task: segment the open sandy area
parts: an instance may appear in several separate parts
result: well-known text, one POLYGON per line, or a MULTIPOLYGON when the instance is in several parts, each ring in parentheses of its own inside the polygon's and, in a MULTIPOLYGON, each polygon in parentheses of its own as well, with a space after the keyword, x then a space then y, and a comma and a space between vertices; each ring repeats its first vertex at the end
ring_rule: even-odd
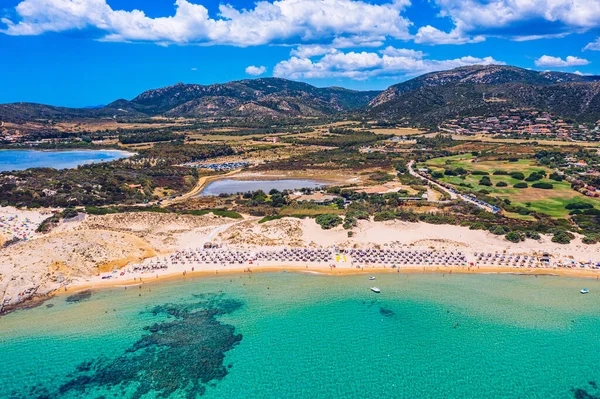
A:
MULTIPOLYGON (((547 251, 554 261, 570 260, 577 262, 600 261, 598 246, 582 244, 579 238, 568 245, 553 244, 547 236, 538 241, 528 240, 517 245, 484 231, 470 230, 464 227, 418 223, 361 221, 350 239, 346 230, 339 227, 325 231, 311 219, 284 218, 260 224, 255 216, 239 220, 217 217, 211 214, 199 216, 153 213, 127 213, 99 216, 89 216, 63 224, 47 235, 0 249, 0 282, 1 308, 7 309, 27 299, 44 296, 56 292, 71 292, 89 287, 116 286, 183 276, 196 274, 241 273, 251 268, 252 272, 280 270, 336 274, 385 272, 399 272, 383 265, 358 268, 349 262, 310 264, 299 262, 264 262, 260 264, 209 264, 195 265, 192 272, 190 265, 171 265, 167 269, 152 271, 134 271, 132 266, 162 261, 171 254, 188 249, 202 248, 206 243, 236 250, 257 251, 286 248, 336 248, 343 249, 359 248, 412 250, 461 251, 470 262, 476 252, 538 256, 547 251)), ((460 266, 430 265, 426 267, 405 265, 400 272, 526 273, 551 274, 585 277, 599 277, 600 271, 589 269, 524 268, 485 266, 475 265, 460 266)))

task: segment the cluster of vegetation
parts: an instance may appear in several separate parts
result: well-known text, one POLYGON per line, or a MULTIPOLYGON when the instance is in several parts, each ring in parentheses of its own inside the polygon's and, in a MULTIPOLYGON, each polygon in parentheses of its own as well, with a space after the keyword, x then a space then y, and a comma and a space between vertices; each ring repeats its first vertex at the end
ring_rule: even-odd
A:
POLYGON ((139 134, 131 134, 133 133, 120 134, 118 137, 119 142, 123 144, 151 143, 154 142, 162 142, 178 140, 182 140, 184 136, 170 132, 151 132, 153 133, 139 134))
POLYGON ((155 190, 159 188, 171 191, 175 194, 188 191, 197 183, 198 171, 193 168, 177 166, 178 163, 208 158, 233 153, 229 146, 178 145, 174 143, 156 145, 153 149, 143 150, 133 158, 104 163, 85 165, 72 169, 57 170, 49 168, 30 169, 25 171, 7 172, 0 173, 0 204, 17 206, 40 207, 94 206, 116 204, 134 204, 156 200, 155 190), (160 162, 152 162, 156 157, 160 157, 160 162))
POLYGON ((371 144, 381 140, 385 140, 391 138, 391 135, 379 135, 372 132, 364 131, 355 131, 351 129, 344 129, 344 133, 340 134, 330 134, 314 137, 301 139, 293 138, 286 138, 285 141, 295 144, 304 145, 315 145, 320 146, 345 148, 371 144))

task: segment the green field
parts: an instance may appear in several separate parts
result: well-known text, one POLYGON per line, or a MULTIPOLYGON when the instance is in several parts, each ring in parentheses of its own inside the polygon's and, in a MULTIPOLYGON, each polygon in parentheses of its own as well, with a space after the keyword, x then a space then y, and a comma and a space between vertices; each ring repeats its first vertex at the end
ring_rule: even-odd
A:
POLYGON ((600 208, 600 200, 585 196, 571 189, 571 184, 565 181, 561 182, 554 181, 547 178, 534 182, 526 182, 530 187, 522 189, 514 188, 514 184, 525 181, 515 179, 508 175, 492 175, 495 170, 503 170, 509 172, 522 172, 527 177, 531 172, 544 170, 548 176, 553 170, 535 164, 534 160, 523 159, 516 162, 502 161, 488 161, 476 162, 471 154, 464 154, 432 159, 426 162, 425 166, 434 171, 442 172, 446 169, 455 169, 461 167, 471 172, 475 171, 488 172, 493 186, 480 185, 479 182, 483 176, 479 175, 453 176, 445 176, 438 180, 457 186, 467 184, 472 186, 471 191, 488 190, 492 196, 509 199, 513 205, 523 206, 531 210, 557 218, 564 218, 568 216, 569 210, 565 209, 566 205, 573 202, 586 202, 600 208), (531 184, 540 182, 553 184, 553 189, 548 190, 544 189, 532 188, 531 184), (507 182, 507 187, 496 187, 497 182, 507 182))

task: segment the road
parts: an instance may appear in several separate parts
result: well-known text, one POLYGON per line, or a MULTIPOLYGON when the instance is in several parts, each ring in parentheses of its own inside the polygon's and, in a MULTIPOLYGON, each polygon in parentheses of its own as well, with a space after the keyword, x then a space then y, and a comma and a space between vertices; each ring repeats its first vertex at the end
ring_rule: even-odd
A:
POLYGON ((412 160, 407 163, 407 167, 409 172, 411 175, 427 182, 437 187, 448 194, 452 200, 458 199, 459 198, 457 194, 443 186, 433 180, 427 178, 414 171, 413 166, 415 162, 416 161, 412 160))
POLYGON ((493 213, 496 213, 492 207, 480 203, 473 200, 465 195, 459 194, 441 185, 435 181, 431 179, 421 175, 413 170, 413 166, 416 161, 412 160, 407 163, 408 170, 411 175, 419 178, 439 188, 445 192, 449 194, 451 199, 459 199, 472 204, 480 208, 493 213))

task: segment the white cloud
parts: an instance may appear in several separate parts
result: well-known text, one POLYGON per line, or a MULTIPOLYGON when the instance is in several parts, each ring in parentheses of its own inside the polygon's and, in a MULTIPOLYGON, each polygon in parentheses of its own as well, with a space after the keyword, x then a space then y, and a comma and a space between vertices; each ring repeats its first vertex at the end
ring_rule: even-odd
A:
POLYGON ((408 29, 410 22, 399 13, 410 4, 410 0, 394 0, 390 3, 372 4, 363 1, 351 0, 294 0, 258 1, 252 9, 237 9, 230 5, 220 4, 217 17, 211 17, 203 5, 190 3, 186 0, 175 0, 176 7, 174 16, 151 18, 138 10, 128 11, 112 9, 104 0, 22 0, 15 9, 16 20, 2 19, 6 27, 0 31, 9 35, 38 35, 47 32, 58 32, 89 28, 95 28, 105 33, 101 40, 125 42, 148 41, 160 44, 222 44, 238 46, 247 46, 274 43, 308 43, 318 41, 340 41, 337 45, 364 42, 380 42, 386 38, 410 39, 408 29))
POLYGON ((411 49, 406 49, 404 48, 400 49, 389 46, 384 49, 379 51, 379 53, 390 56, 399 57, 403 57, 422 58, 426 55, 424 52, 411 49))
POLYGON ((429 25, 419 28, 419 29, 414 39, 416 43, 425 44, 454 44, 477 43, 485 40, 485 37, 480 35, 473 37, 461 33, 457 28, 447 33, 429 25))
POLYGON ((197 68, 193 67, 192 69, 191 67, 191 71, 197 71, 197 68))
POLYGON ((253 65, 252 66, 248 66, 245 70, 246 74, 257 76, 262 74, 266 72, 266 68, 265 66, 261 66, 257 67, 253 65))
POLYGON ((587 44, 583 49, 584 50, 600 51, 600 37, 598 37, 595 41, 587 44))
POLYGON ((375 77, 393 77, 412 76, 435 71, 446 70, 462 66, 481 64, 486 65, 503 63, 490 57, 480 58, 468 56, 449 60, 436 60, 424 59, 422 53, 418 52, 411 54, 411 50, 387 48, 383 50, 384 54, 380 54, 372 52, 345 52, 337 51, 323 56, 319 59, 314 61, 310 59, 292 56, 290 59, 279 62, 274 69, 274 76, 296 79, 303 78, 319 78, 342 77, 359 80, 375 77))
POLYGON ((484 37, 495 36, 501 36, 521 41, 548 38, 562 37, 569 33, 578 32, 600 27, 600 0, 433 0, 440 9, 439 16, 450 18, 455 26, 449 34, 429 25, 420 28, 415 38, 417 43, 440 44, 460 44, 481 41, 484 37), (528 25, 528 35, 522 35, 524 25, 528 25))
POLYGON ((329 46, 317 45, 301 45, 296 48, 292 50, 290 54, 302 58, 309 58, 337 51, 333 47, 329 46))
POLYGON ((564 60, 559 57, 555 57, 546 55, 542 55, 539 59, 535 60, 535 65, 539 67, 561 67, 580 66, 587 65, 590 63, 588 60, 572 56, 567 56, 564 60))

